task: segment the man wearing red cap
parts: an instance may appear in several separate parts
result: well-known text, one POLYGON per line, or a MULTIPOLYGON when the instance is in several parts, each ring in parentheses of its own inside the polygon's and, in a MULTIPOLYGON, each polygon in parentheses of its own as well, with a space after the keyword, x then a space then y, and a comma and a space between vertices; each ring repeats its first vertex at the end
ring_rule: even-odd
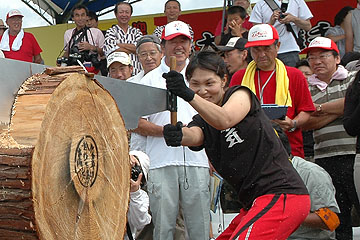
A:
POLYGON ((22 28, 22 22, 23 14, 18 10, 14 9, 9 11, 6 17, 6 22, 9 27, 0 38, 0 48, 4 53, 5 57, 18 60, 30 62, 41 63, 42 59, 40 54, 42 51, 34 36, 30 33, 24 32, 22 28))
POLYGON ((240 70, 233 75, 230 86, 239 85, 243 85, 249 87, 257 96, 262 104, 275 104, 288 106, 287 114, 284 120, 275 120, 286 133, 289 139, 291 146, 292 155, 304 158, 303 143, 302 135, 300 127, 309 119, 311 112, 315 110, 307 84, 306 80, 302 73, 296 68, 285 66, 281 61, 277 59, 277 52, 280 46, 279 37, 277 31, 272 25, 266 24, 259 24, 250 29, 247 43, 244 47, 250 47, 250 51, 254 61, 250 62, 247 68, 240 70))
POLYGON ((303 127, 314 130, 314 156, 315 162, 326 170, 332 178, 336 191, 336 199, 342 213, 338 214, 340 221, 340 225, 336 230, 336 239, 340 240, 345 239, 352 239, 351 212, 352 205, 359 206, 354 184, 353 175, 356 144, 356 138, 348 135, 343 126, 344 98, 347 89, 354 79, 356 72, 348 72, 343 66, 339 65, 340 61, 339 51, 336 44, 330 39, 322 37, 317 37, 310 43, 308 48, 304 49, 301 53, 306 53, 309 64, 314 74, 308 78, 311 95, 317 111, 312 114, 309 120, 303 127))
MULTIPOLYGON (((148 191, 150 202, 150 209, 152 213, 154 225, 154 239, 160 240, 165 239, 173 239, 179 206, 182 210, 184 217, 187 231, 190 239, 203 240, 208 240, 209 236, 210 216, 209 212, 210 206, 209 182, 210 178, 208 161, 204 151, 194 152, 186 147, 168 147, 165 142, 163 135, 163 126, 170 123, 170 111, 153 114, 145 117, 139 121, 139 126, 136 132, 147 137, 146 142, 146 152, 150 158, 150 163, 148 183, 148 191)), ((146 74, 138 83, 159 88, 166 89, 166 81, 162 76, 170 71, 170 57, 176 57, 176 71, 180 73, 185 77, 185 70, 189 61, 188 59, 191 49, 191 35, 187 24, 180 21, 173 21, 165 26, 162 36, 162 41, 161 45, 164 56, 159 67, 146 74)), ((178 115, 178 120, 189 124, 196 112, 187 102, 178 97, 177 100, 178 115)))

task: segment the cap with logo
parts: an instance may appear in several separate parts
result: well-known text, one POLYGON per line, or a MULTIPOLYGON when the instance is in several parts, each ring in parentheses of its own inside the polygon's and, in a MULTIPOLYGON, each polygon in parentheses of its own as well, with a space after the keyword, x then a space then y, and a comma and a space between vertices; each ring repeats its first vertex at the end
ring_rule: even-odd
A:
POLYGON ((250 47, 259 46, 268 46, 272 44, 277 40, 279 39, 279 36, 277 31, 272 25, 266 24, 260 24, 253 26, 250 30, 248 36, 248 41, 245 46, 246 48, 250 47))
POLYGON ((307 53, 311 50, 316 48, 320 49, 329 50, 335 50, 339 55, 339 51, 337 46, 335 42, 334 43, 331 39, 324 37, 316 37, 316 38, 312 40, 307 48, 303 49, 300 53, 301 54, 305 54, 307 53))
POLYGON ((7 20, 12 17, 19 16, 23 17, 23 15, 19 10, 15 9, 12 9, 14 10, 10 10, 7 14, 6 19, 7 20))
POLYGON ((144 36, 140 38, 137 42, 136 47, 137 50, 143 43, 150 42, 160 45, 160 41, 158 37, 154 35, 144 35, 144 36))
POLYGON ((178 36, 185 36, 190 39, 191 39, 191 36, 189 28, 187 24, 181 21, 174 21, 169 23, 168 23, 165 27, 162 33, 161 39, 168 40, 170 40, 178 36))
POLYGON ((248 41, 244 38, 238 37, 233 37, 229 39, 229 40, 225 46, 217 46, 218 49, 223 52, 230 51, 236 49, 240 50, 244 50, 246 49, 245 45, 247 42, 248 41))
POLYGON ((128 54, 124 52, 112 52, 107 58, 107 68, 109 68, 112 63, 117 62, 118 62, 124 65, 131 65, 131 60, 128 54))

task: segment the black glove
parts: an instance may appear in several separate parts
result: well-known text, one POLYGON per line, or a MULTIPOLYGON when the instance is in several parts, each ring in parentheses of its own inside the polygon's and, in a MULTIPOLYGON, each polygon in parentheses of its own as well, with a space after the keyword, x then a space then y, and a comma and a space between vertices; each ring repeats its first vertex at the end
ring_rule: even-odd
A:
POLYGON ((191 89, 187 87, 184 81, 183 75, 173 70, 167 73, 163 73, 162 77, 166 79, 167 89, 168 89, 173 93, 178 96, 182 98, 186 101, 188 102, 192 100, 193 100, 195 94, 191 89))
POLYGON ((172 146, 174 147, 181 146, 181 142, 183 137, 182 129, 183 125, 181 121, 177 122, 175 126, 171 124, 168 124, 163 127, 163 133, 165 141, 168 146, 172 146))

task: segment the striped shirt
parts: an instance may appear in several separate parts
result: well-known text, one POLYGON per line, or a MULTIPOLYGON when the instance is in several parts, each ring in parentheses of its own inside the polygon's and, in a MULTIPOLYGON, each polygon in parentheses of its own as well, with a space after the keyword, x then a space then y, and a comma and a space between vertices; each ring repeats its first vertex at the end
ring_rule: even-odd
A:
MULTIPOLYGON (((314 131, 314 139, 315 143, 314 148, 315 151, 314 158, 317 159, 342 155, 355 154, 356 142, 356 138, 351 136, 347 134, 343 126, 343 117, 341 116, 332 122, 321 128, 314 131)), ((347 79, 332 79, 330 83, 324 91, 322 91, 314 85, 309 85, 309 89, 314 103, 319 104, 323 104, 327 102, 331 102, 345 97, 346 91, 348 87, 352 82, 355 78, 356 72, 349 72, 347 79)))
MULTIPOLYGON (((136 46, 137 41, 143 36, 141 32, 138 28, 135 28, 130 26, 129 25, 126 33, 118 25, 114 25, 113 27, 109 28, 106 32, 105 39, 105 43, 103 49, 106 56, 107 56, 116 50, 120 48, 117 44, 119 43, 132 44, 136 46)), ((131 53, 129 55, 131 59, 132 65, 134 67, 133 74, 135 75, 141 71, 142 69, 141 65, 138 58, 135 54, 131 53)))

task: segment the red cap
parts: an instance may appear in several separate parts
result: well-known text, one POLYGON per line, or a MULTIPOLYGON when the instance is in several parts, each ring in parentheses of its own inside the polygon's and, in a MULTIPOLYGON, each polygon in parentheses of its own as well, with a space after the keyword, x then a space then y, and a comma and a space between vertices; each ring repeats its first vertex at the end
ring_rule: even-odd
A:
POLYGON ((10 18, 15 16, 19 16, 23 17, 22 13, 18 10, 16 9, 12 9, 14 10, 10 10, 7 14, 6 19, 7 20, 10 18))
POLYGON ((307 48, 303 49, 300 53, 301 54, 306 54, 312 49, 318 48, 328 50, 335 50, 339 55, 339 51, 337 46, 335 42, 328 38, 324 37, 316 37, 316 38, 312 40, 307 48))
POLYGON ((191 39, 190 31, 188 25, 185 23, 181 21, 175 21, 168 23, 165 27, 162 33, 161 39, 168 40, 170 40, 176 37, 181 35, 185 36, 190 39, 191 39))
POLYGON ((250 47, 259 46, 268 46, 272 44, 277 40, 279 39, 279 36, 277 31, 272 25, 266 24, 260 24, 253 26, 250 30, 248 36, 248 41, 245 46, 246 48, 250 47))

